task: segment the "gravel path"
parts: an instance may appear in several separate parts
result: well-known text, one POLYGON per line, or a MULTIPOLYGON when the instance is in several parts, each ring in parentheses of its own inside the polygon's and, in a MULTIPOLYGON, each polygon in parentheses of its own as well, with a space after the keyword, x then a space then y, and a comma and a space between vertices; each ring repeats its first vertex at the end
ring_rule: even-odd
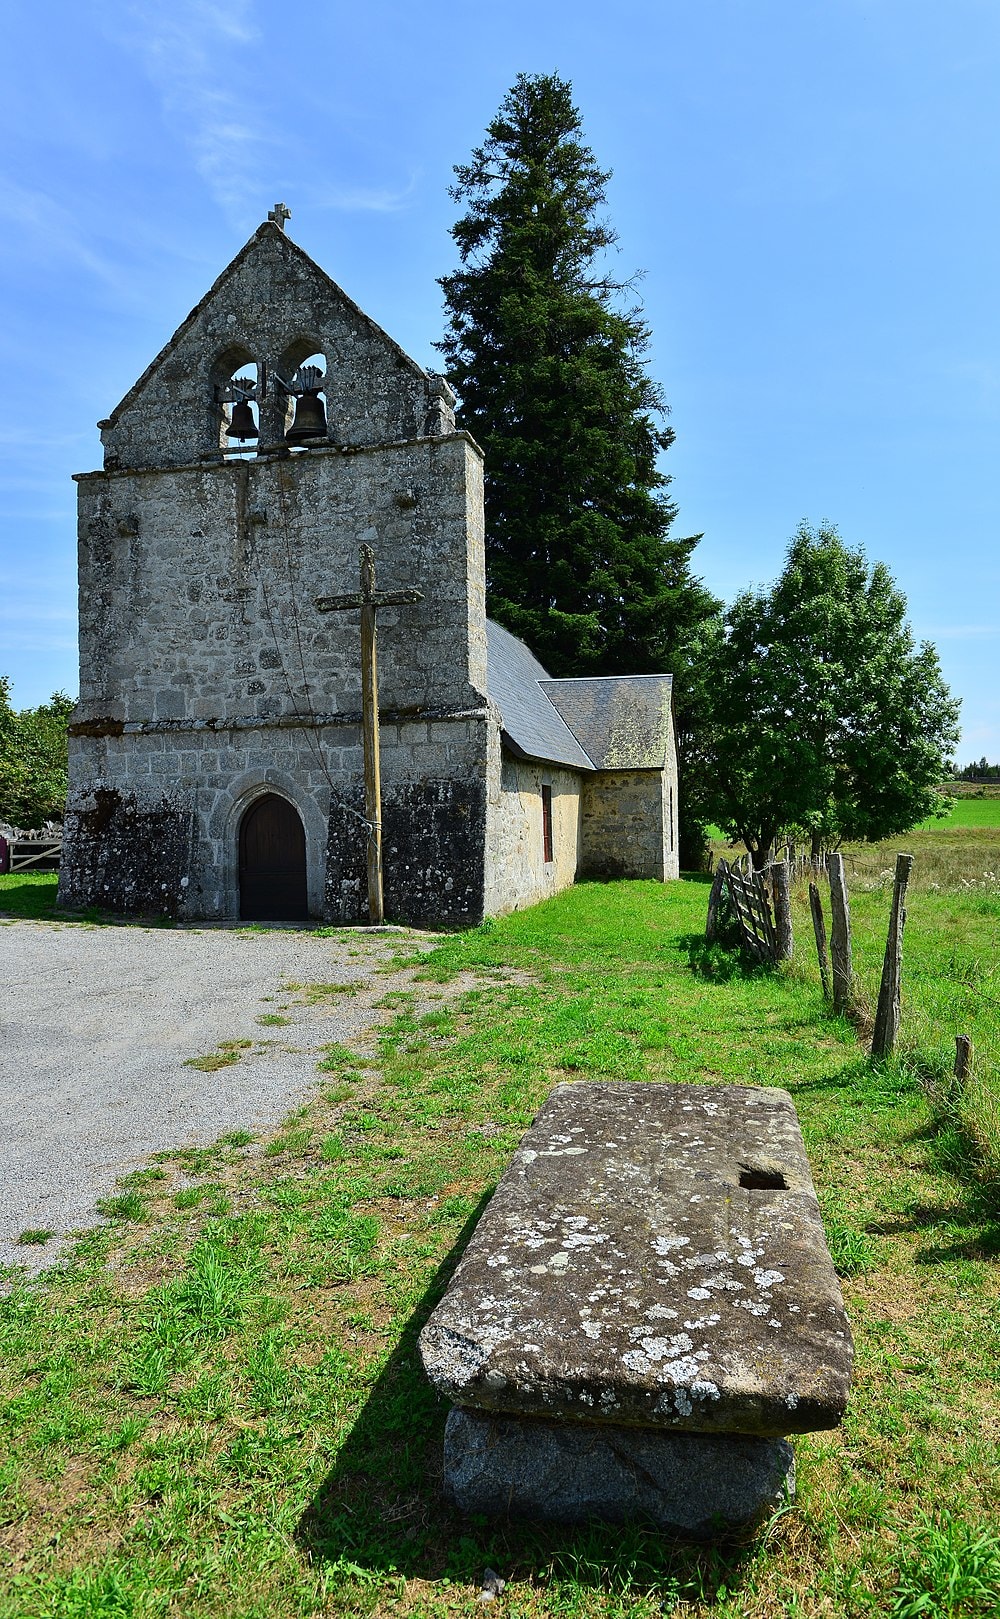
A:
POLYGON ((210 1143, 229 1130, 276 1127, 317 1081, 317 1052, 326 1043, 353 1040, 380 1019, 374 1008, 390 985, 371 971, 399 946, 399 937, 358 933, 345 940, 277 928, 260 933, 14 922, 0 928, 0 1264, 51 1265, 58 1247, 16 1245, 20 1232, 33 1228, 64 1234, 97 1221, 96 1200, 111 1191, 117 1179, 158 1150, 210 1143), (184 1064, 228 1040, 254 1040, 254 1049, 231 1066, 207 1073, 184 1064), (303 1006, 281 990, 290 980, 301 984, 355 982, 359 991, 303 1006), (259 1015, 280 1010, 292 1020, 288 1027, 261 1027, 259 1015))

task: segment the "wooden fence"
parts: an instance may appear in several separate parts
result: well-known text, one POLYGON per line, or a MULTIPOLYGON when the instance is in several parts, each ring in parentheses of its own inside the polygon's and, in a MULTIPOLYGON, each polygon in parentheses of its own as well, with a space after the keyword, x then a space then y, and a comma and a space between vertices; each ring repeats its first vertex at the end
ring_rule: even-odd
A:
POLYGON ((778 943, 765 874, 720 859, 717 864, 709 905, 709 917, 706 932, 708 938, 714 937, 718 924, 718 914, 724 895, 728 895, 729 902, 739 929, 742 946, 756 961, 774 963, 778 958, 778 943))
POLYGON ((60 863, 62 847, 62 838, 14 839, 8 841, 8 859, 7 868, 11 873, 28 870, 48 870, 57 869, 60 863))

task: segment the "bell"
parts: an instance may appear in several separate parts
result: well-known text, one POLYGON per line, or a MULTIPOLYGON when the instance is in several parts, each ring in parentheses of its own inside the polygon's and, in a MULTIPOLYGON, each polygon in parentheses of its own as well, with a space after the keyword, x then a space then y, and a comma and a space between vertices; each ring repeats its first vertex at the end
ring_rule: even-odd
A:
POLYGON ((233 404, 230 423, 226 429, 226 436, 231 439, 242 440, 259 438, 258 429, 254 419, 250 403, 244 399, 239 399, 233 404))
POLYGON ((310 438, 327 435, 327 424, 325 408, 317 393, 311 392, 304 392, 297 397, 294 420, 286 435, 286 442, 290 444, 299 444, 310 438))

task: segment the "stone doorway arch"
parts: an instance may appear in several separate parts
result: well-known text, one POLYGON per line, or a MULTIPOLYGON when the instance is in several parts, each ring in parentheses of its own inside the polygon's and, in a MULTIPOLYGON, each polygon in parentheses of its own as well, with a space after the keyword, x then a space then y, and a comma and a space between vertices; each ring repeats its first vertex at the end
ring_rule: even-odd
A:
POLYGON ((305 830, 297 810, 286 798, 274 793, 267 793, 254 798, 241 818, 239 830, 239 885, 240 917, 244 920, 305 920, 309 917, 305 830))

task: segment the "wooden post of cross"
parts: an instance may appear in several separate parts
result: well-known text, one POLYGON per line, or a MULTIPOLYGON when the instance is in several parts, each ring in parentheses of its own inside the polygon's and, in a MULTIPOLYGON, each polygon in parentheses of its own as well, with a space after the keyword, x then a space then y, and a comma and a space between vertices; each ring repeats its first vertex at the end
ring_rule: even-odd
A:
POLYGON ((413 588, 379 593, 376 589, 374 552, 369 545, 360 548, 360 591, 344 595, 317 598, 313 604, 321 612, 361 609, 362 723, 365 794, 365 816, 369 830, 367 858, 368 893, 370 922, 377 927, 384 922, 379 721, 376 630, 376 611, 379 606, 393 606, 417 603, 423 599, 422 592, 413 588))

